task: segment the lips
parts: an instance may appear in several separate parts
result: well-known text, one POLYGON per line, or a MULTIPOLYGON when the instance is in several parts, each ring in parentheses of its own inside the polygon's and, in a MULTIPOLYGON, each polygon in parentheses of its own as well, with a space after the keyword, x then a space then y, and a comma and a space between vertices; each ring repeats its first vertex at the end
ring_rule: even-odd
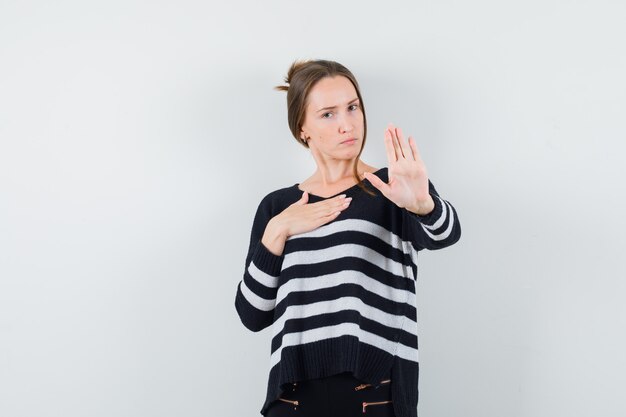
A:
POLYGON ((341 144, 353 141, 356 141, 356 138, 350 138, 348 139, 347 139, 341 142, 341 144))

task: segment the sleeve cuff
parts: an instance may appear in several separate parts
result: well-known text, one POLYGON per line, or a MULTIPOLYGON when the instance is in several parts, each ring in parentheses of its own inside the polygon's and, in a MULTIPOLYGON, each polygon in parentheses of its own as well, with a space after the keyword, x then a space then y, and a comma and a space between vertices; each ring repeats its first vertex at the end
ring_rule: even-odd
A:
POLYGON ((255 249, 252 259, 255 265, 261 270, 269 275, 273 276, 277 276, 280 274, 284 255, 277 256, 268 250, 262 242, 263 241, 259 240, 255 249))
POLYGON ((426 225, 431 225, 435 223, 441 216, 443 210, 442 203, 439 197, 431 193, 431 196, 435 205, 433 209, 430 213, 423 215, 419 215, 410 211, 406 210, 408 213, 414 216, 422 223, 426 225))

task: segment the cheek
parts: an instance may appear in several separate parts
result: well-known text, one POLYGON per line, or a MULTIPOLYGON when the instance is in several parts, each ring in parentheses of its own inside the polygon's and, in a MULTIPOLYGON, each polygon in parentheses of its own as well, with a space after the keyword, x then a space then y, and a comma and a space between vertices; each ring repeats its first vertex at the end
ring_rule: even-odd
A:
POLYGON ((321 127, 318 131, 319 136, 322 141, 328 141, 332 140, 335 134, 335 130, 333 125, 332 127, 330 123, 325 124, 327 125, 321 127))

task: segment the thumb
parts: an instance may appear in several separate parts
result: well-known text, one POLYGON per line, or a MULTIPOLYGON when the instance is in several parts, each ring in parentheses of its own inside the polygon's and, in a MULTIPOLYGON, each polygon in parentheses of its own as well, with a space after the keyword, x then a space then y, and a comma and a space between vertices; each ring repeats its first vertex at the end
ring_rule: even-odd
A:
POLYGON ((385 196, 387 196, 387 191, 388 193, 389 186, 377 176, 371 173, 367 172, 364 173, 366 179, 370 181, 370 183, 380 191, 385 196))
POLYGON ((303 205, 307 203, 309 194, 305 191, 303 191, 301 198, 297 201, 294 203, 298 205, 303 205))

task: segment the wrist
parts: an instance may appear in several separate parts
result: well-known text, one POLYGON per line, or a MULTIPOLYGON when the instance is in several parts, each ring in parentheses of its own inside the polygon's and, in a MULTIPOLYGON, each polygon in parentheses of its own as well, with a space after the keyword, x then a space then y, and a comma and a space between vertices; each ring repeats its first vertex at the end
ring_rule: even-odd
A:
POLYGON ((266 227, 265 231, 261 240, 261 243, 271 252, 277 256, 281 256, 284 248, 285 242, 287 237, 286 234, 277 224, 270 221, 266 227))
POLYGON ((435 206, 434 201, 430 193, 427 198, 421 201, 418 201, 415 205, 406 207, 407 210, 415 214, 420 216, 424 216, 430 214, 434 210, 435 206))

